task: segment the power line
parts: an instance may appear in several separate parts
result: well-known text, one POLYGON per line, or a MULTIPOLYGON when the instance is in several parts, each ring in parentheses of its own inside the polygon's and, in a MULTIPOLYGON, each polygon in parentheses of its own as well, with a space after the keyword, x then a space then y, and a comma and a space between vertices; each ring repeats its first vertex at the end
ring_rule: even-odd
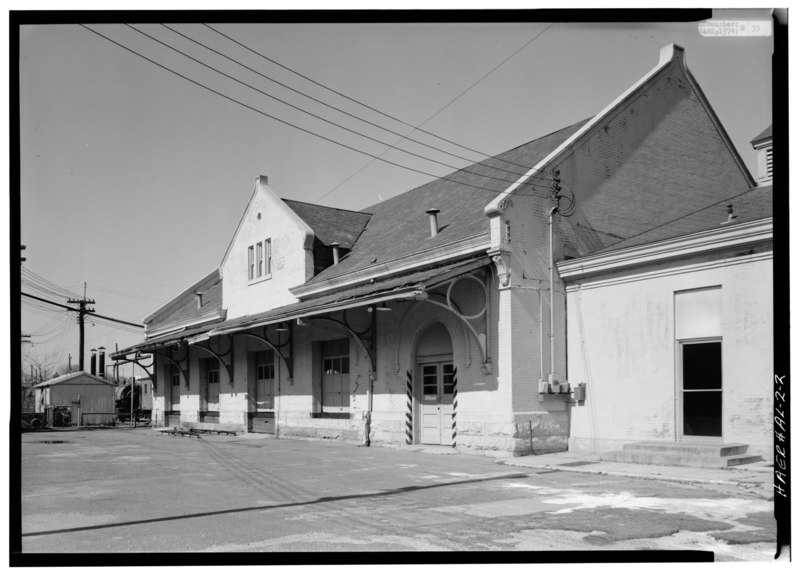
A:
MULTIPOLYGON (((384 141, 343 125, 297 106, 260 89, 190 55, 129 24, 124 25, 159 44, 229 79, 280 103, 323 122, 368 140, 420 159, 456 170, 460 170, 472 174, 489 179, 493 179, 510 184, 516 183, 523 174, 498 168, 496 169, 508 172, 516 176, 516 179, 501 178, 469 170, 469 167, 475 162, 470 159, 454 155, 470 162, 467 167, 459 168, 458 166, 403 149, 384 141)), ((407 137, 343 111, 343 113, 401 137, 401 141, 407 139, 407 137)), ((526 182, 522 185, 536 186, 536 184, 526 182)), ((436 148, 422 143, 424 145, 440 151, 436 148)), ((249 69, 244 64, 238 64, 249 69)), ((452 154, 442 150, 443 153, 452 154)))
POLYGON ((146 301, 157 302, 161 303, 167 301, 164 299, 145 296, 130 292, 94 285, 89 285, 89 290, 96 290, 101 292, 119 296, 140 299, 146 301))
POLYGON ((640 232, 623 238, 607 246, 603 247, 604 250, 612 247, 620 243, 631 239, 650 232, 657 229, 696 214, 712 207, 740 197, 747 194, 761 189, 758 187, 754 187, 736 195, 726 198, 711 204, 706 205, 696 210, 652 227, 640 232))
MULTIPOLYGON (((440 180, 452 182, 462 186, 469 187, 495 194, 502 194, 506 190, 497 190, 479 186, 449 178, 445 176, 441 176, 418 169, 400 164, 343 143, 296 125, 267 113, 211 88, 145 56, 134 50, 83 24, 78 24, 83 28, 135 55, 189 82, 247 109, 308 134, 358 153, 377 159, 383 162, 409 171, 414 172, 440 180)), ((532 185, 530 183, 522 183, 532 185)))
MULTIPOLYGON (((427 131, 420 128, 426 124, 478 84, 539 37, 555 24, 551 24, 498 64, 459 94, 417 126, 414 126, 404 122, 401 122, 412 127, 410 134, 417 130, 431 134, 427 131)), ((372 159, 361 168, 339 184, 317 199, 318 202, 325 198, 374 163, 376 159, 372 159)), ((500 159, 501 161, 524 168, 528 171, 529 167, 510 162, 500 159)), ((489 158, 489 156, 484 153, 458 145, 464 148, 489 158)), ((380 154, 379 158, 383 156, 388 150, 380 154)), ((533 169, 533 171, 542 171, 539 169, 533 169)), ((531 183, 524 183, 529 184, 534 185, 531 183)))
MULTIPOLYGON (((305 93, 256 70, 221 52, 163 23, 161 25, 176 34, 246 69, 273 83, 331 109, 372 126, 402 138, 400 140, 408 140, 428 148, 474 164, 474 159, 450 152, 438 147, 402 134, 356 115, 305 93)), ((526 173, 508 170, 497 167, 496 169, 518 176, 526 173)), ((485 158, 489 156, 482 153, 478 153, 485 158)), ((389 148, 396 148, 396 143, 389 148)), ((522 169, 527 167, 520 165, 522 169)))
MULTIPOLYGON (((420 128, 426 123, 454 102, 523 49, 552 27, 555 23, 549 24, 546 28, 493 68, 478 80, 434 114, 418 126, 412 124, 393 116, 319 82, 251 48, 208 24, 203 23, 204 26, 248 51, 328 91, 390 119, 412 128, 412 132, 419 131, 443 141, 490 159, 493 156, 458 143, 420 128)), ((518 164, 502 159, 498 159, 508 164, 523 168, 527 170, 528 166, 518 164)))
MULTIPOLYGON (((110 321, 131 326, 142 329, 145 327, 142 325, 99 314, 93 312, 91 317, 110 321)), ((64 305, 41 298, 22 292, 22 296, 34 299, 41 302, 73 311, 79 311, 72 307, 64 305)), ((88 303, 94 303, 93 301, 88 303)))

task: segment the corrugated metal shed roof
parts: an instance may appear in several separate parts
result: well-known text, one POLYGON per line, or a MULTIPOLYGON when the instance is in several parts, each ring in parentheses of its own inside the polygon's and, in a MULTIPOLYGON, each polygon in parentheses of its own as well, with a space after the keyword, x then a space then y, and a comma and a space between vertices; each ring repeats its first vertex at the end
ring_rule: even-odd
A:
POLYGON ((100 383, 105 385, 116 386, 114 382, 83 371, 73 373, 62 375, 40 383, 33 386, 33 388, 40 388, 50 386, 84 378, 94 384, 100 383))

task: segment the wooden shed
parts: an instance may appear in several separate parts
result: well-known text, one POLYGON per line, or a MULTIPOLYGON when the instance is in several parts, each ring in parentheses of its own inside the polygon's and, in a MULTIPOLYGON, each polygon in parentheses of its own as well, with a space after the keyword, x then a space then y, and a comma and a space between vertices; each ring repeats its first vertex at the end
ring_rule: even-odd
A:
POLYGON ((47 425, 66 424, 65 418, 69 418, 69 424, 74 426, 114 424, 116 419, 115 404, 115 384, 111 381, 86 372, 76 372, 51 379, 34 386, 36 413, 45 413, 47 425))

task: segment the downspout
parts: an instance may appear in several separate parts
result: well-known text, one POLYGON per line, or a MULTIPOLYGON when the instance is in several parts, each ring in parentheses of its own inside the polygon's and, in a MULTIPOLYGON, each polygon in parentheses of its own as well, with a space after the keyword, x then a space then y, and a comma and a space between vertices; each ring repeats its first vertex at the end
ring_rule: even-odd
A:
POLYGON ((543 361, 544 357, 543 324, 542 308, 543 310, 541 286, 537 291, 538 296, 539 308, 539 326, 540 342, 539 347, 540 361, 540 374, 539 379, 542 380, 544 379, 544 365, 543 361))

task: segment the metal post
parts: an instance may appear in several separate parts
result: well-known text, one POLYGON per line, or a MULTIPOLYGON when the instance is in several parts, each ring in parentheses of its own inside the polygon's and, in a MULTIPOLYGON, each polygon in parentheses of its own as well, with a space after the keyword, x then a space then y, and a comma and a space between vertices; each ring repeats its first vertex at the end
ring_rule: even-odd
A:
POLYGON ((134 422, 134 392, 135 386, 134 365, 131 363, 132 367, 131 386, 130 399, 131 427, 135 427, 134 422))

